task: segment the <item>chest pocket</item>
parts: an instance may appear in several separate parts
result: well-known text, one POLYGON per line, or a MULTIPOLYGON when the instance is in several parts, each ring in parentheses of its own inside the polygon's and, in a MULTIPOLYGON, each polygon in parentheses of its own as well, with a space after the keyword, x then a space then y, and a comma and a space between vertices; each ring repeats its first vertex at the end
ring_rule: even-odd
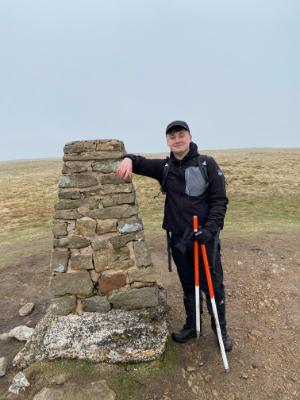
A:
POLYGON ((203 194, 206 190, 208 186, 208 184, 202 174, 199 168, 200 167, 188 167, 185 171, 185 193, 189 196, 199 196, 203 194))

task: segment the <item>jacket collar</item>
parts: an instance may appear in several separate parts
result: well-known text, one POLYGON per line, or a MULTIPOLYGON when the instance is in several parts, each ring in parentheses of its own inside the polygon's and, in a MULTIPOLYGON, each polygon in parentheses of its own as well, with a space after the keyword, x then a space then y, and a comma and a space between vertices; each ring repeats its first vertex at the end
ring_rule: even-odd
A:
POLYGON ((192 142, 191 141, 189 151, 186 155, 182 160, 177 159, 174 155, 172 151, 170 154, 170 157, 174 163, 179 163, 177 164, 183 163, 189 160, 198 156, 199 155, 198 151, 198 147, 196 143, 192 142))

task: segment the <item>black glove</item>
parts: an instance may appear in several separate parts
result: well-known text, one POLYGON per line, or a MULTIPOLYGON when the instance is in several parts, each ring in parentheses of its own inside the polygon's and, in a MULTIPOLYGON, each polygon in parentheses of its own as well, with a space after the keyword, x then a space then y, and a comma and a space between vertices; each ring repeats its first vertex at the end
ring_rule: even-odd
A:
POLYGON ((211 241, 213 237, 212 233, 208 230, 204 228, 199 227, 198 231, 193 234, 193 240, 197 240, 198 242, 202 244, 206 244, 211 241))

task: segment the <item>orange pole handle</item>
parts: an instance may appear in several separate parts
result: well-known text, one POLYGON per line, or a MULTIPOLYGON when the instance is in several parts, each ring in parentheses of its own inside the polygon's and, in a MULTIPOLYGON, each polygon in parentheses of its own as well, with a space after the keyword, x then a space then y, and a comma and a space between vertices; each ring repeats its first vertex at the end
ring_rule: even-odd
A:
POLYGON ((201 248, 204 264, 205 271, 209 290, 210 298, 213 299, 214 299, 214 291, 213 287, 212 282, 210 271, 207 254, 206 250, 206 246, 203 244, 201 244, 201 248))
MULTIPOLYGON (((194 270, 195 282, 195 286, 198 287, 200 286, 199 265, 199 244, 197 240, 195 240, 194 243, 194 270)), ((198 229, 198 218, 199 217, 195 216, 193 218, 193 227, 194 233, 196 233, 198 229)))

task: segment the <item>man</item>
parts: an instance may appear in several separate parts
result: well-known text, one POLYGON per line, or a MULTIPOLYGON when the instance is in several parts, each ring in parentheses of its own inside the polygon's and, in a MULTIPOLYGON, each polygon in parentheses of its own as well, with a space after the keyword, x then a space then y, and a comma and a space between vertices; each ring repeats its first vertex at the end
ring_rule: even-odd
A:
MULTIPOLYGON (((184 342, 196 336, 194 269, 193 240, 197 240, 206 245, 220 324, 225 350, 230 352, 232 348, 232 341, 227 332, 225 312, 225 294, 224 290, 219 238, 219 232, 223 227, 228 200, 226 196, 224 175, 212 157, 199 155, 197 145, 192 142, 192 137, 188 124, 183 121, 173 121, 166 127, 166 136, 167 144, 170 149, 170 159, 148 159, 144 157, 127 154, 117 169, 118 176, 125 179, 131 176, 132 172, 157 179, 166 193, 164 212, 163 228, 169 232, 173 258, 177 268, 184 295, 184 303, 186 314, 186 321, 182 329, 172 333, 173 340, 180 343, 184 342), (193 215, 198 215, 199 229, 197 233, 193 234, 193 215), (164 172, 169 164, 167 176, 164 172)), ((207 306, 211 317, 211 327, 216 335, 216 330, 202 258, 200 256, 200 288, 205 293, 207 306)))

